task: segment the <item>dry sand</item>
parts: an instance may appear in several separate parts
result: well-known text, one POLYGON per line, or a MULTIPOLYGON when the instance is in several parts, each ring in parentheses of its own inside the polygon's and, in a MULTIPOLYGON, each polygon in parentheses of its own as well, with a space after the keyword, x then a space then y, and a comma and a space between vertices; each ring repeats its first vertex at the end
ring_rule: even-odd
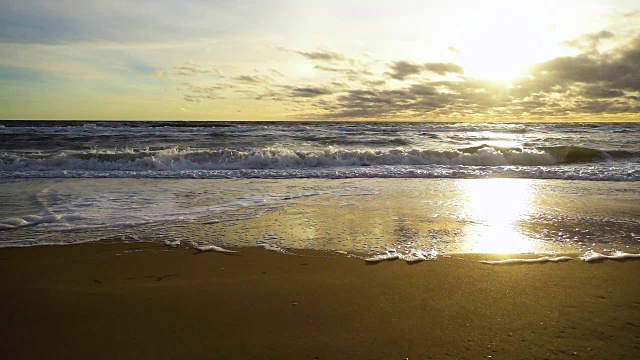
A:
POLYGON ((559 263, 494 266, 477 263, 478 257, 446 258, 410 265, 398 260, 368 266, 361 260, 314 251, 298 257, 247 247, 238 256, 218 253, 198 253, 191 249, 172 249, 153 244, 91 244, 60 247, 0 249, 0 359, 169 359, 173 358, 240 359, 541 359, 640 359, 640 261, 585 263, 577 260, 559 263))

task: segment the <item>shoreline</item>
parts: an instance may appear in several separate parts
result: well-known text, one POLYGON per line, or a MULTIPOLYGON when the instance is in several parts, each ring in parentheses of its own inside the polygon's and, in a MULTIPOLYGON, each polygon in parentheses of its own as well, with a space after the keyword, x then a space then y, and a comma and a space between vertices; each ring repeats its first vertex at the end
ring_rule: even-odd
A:
POLYGON ((450 256, 412 264, 399 260, 368 265, 362 260, 325 252, 303 251, 300 257, 254 248, 243 248, 240 254, 201 252, 188 248, 171 249, 157 243, 93 243, 74 245, 0 249, 0 281, 1 357, 14 359, 51 358, 167 358, 328 359, 367 358, 371 359, 514 358, 571 358, 636 359, 640 354, 640 261, 606 261, 595 264, 578 261, 491 266, 477 262, 478 255, 450 256))

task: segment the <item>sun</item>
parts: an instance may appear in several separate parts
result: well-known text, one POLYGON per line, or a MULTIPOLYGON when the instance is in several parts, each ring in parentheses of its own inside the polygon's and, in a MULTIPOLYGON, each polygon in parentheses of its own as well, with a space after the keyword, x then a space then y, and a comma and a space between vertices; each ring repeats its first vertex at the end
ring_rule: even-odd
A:
POLYGON ((519 7, 494 7, 478 13, 470 17, 459 36, 455 47, 459 50, 457 61, 465 68, 465 75, 476 78, 507 83, 523 75, 528 67, 536 63, 552 58, 557 55, 559 41, 556 38, 558 34, 554 34, 549 13, 531 6, 519 7))

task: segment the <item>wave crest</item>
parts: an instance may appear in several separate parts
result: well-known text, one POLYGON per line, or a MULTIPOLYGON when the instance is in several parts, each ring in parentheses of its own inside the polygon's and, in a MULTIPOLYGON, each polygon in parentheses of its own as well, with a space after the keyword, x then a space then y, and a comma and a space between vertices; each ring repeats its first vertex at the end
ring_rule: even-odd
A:
POLYGON ((38 171, 61 170, 112 171, 215 170, 276 169, 367 166, 386 165, 452 165, 475 166, 539 166, 590 162, 638 157, 638 154, 623 151, 611 152, 580 147, 567 146, 523 149, 517 148, 504 148, 482 145, 463 149, 441 150, 432 150, 413 148, 377 149, 349 149, 333 147, 316 150, 293 150, 282 147, 274 147, 238 150, 234 149, 196 150, 173 148, 156 151, 137 151, 131 150, 109 151, 94 151, 82 153, 62 153, 52 156, 33 154, 20 157, 0 156, 0 171, 38 171))

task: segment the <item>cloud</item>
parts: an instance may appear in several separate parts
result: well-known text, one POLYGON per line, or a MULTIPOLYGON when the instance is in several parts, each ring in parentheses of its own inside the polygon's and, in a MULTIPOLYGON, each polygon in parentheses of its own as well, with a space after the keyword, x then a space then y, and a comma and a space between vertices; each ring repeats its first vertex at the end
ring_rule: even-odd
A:
POLYGON ((306 52, 300 51, 295 52, 310 60, 316 60, 328 62, 336 62, 348 60, 345 56, 339 53, 325 50, 325 51, 306 52))
POLYGON ((350 59, 342 54, 338 53, 334 51, 326 50, 322 50, 320 51, 313 51, 309 52, 301 51, 295 51, 296 53, 301 55, 310 60, 313 60, 329 62, 336 62, 348 60, 350 59))
POLYGON ((291 96, 298 97, 315 97, 332 94, 333 92, 332 90, 322 87, 294 87, 290 89, 291 93, 291 96))
POLYGON ((590 51, 601 39, 610 39, 613 33, 601 32, 583 36, 575 40, 585 45, 581 54, 575 56, 559 57, 533 66, 526 75, 509 86, 500 82, 464 76, 462 67, 451 63, 426 63, 420 64, 404 60, 393 61, 385 75, 396 80, 402 80, 427 72, 439 75, 456 74, 456 79, 436 78, 417 78, 409 84, 389 88, 385 82, 377 83, 378 87, 369 86, 365 81, 361 82, 361 88, 346 87, 333 89, 333 93, 321 102, 309 99, 317 112, 302 114, 308 118, 341 119, 345 118, 394 119, 419 118, 467 120, 471 117, 484 116, 503 119, 574 118, 589 116, 606 116, 620 114, 637 114, 640 110, 640 36, 605 53, 590 51))
POLYGON ((603 40, 611 39, 615 37, 615 33, 605 30, 603 30, 597 33, 585 34, 576 39, 570 41, 566 41, 564 44, 567 46, 579 49, 588 52, 598 52, 598 47, 603 40))
POLYGON ((174 67, 168 71, 160 71, 156 72, 156 76, 163 78, 169 78, 173 76, 186 77, 194 77, 204 75, 214 75, 219 77, 223 76, 221 70, 216 67, 212 66, 206 66, 197 64, 191 61, 179 66, 174 67))
POLYGON ((426 71, 430 71, 439 75, 444 75, 448 73, 453 73, 462 74, 464 71, 462 67, 456 64, 452 63, 427 63, 422 66, 426 71))
POLYGON ((320 107, 322 111, 319 117, 326 118, 375 118, 412 117, 416 115, 428 113, 454 103, 457 99, 453 95, 440 92, 437 88, 426 84, 416 84, 400 89, 369 90, 357 89, 348 90, 339 95, 334 102, 330 102, 320 107))
POLYGON ((582 89, 582 93, 586 96, 592 98, 610 98, 623 97, 625 94, 625 92, 620 90, 611 89, 603 85, 590 85, 586 86, 582 89))
POLYGON ((624 14, 623 13, 623 17, 628 18, 632 18, 632 19, 636 18, 640 18, 640 10, 636 10, 634 11, 628 12, 624 14))
POLYGON ((254 98, 257 100, 267 100, 287 103, 288 102, 299 102, 299 99, 310 99, 333 94, 338 91, 330 86, 302 86, 280 85, 275 88, 267 88, 265 92, 259 94, 254 98))
POLYGON ((242 76, 237 76, 233 79, 235 80, 242 83, 249 84, 266 84, 270 83, 274 81, 274 79, 268 76, 264 75, 240 75, 242 76))
MULTIPOLYGON (((466 120, 477 117, 508 120, 516 119, 559 118, 577 118, 595 115, 631 114, 640 112, 640 36, 621 43, 620 36, 606 30, 581 36, 567 43, 580 51, 579 55, 558 57, 532 66, 525 75, 509 84, 466 76, 462 66, 448 62, 415 62, 404 59, 387 63, 387 71, 372 72, 366 64, 358 63, 347 55, 328 50, 308 52, 284 49, 312 61, 314 69, 340 76, 321 76, 305 84, 286 77, 275 69, 256 70, 252 73, 217 79, 214 85, 183 85, 185 101, 194 102, 244 96, 256 100, 281 104, 295 118, 336 119, 377 119, 384 120, 417 119, 466 120), (614 47, 600 53, 598 48, 602 41, 616 40, 614 47)), ((190 63, 172 69, 172 73, 185 72, 184 77, 213 72, 212 68, 190 63)))
MULTIPOLYGON (((571 57, 560 57, 534 66, 531 70, 532 79, 546 79, 547 84, 553 84, 561 87, 570 84, 597 84, 613 90, 621 90, 640 91, 640 35, 624 46, 614 49, 611 53, 603 54, 582 54, 571 57)), ((541 89, 531 88, 530 91, 545 90, 541 89)))
POLYGON ((352 76, 373 75, 373 73, 368 69, 364 68, 360 69, 356 69, 340 67, 336 67, 321 65, 317 65, 313 67, 318 70, 329 72, 340 73, 352 76))
POLYGON ((413 75, 420 74, 423 70, 423 66, 407 61, 402 60, 393 62, 390 66, 391 72, 386 73, 392 78, 399 80, 403 80, 407 77, 413 75))
POLYGON ((462 74, 464 71, 462 67, 453 63, 430 63, 418 64, 404 60, 392 62, 389 67, 391 71, 386 73, 389 77, 398 80, 403 80, 410 76, 420 74, 424 72, 429 72, 441 75, 445 75, 449 73, 453 73, 462 74))
POLYGON ((179 76, 198 76, 204 74, 210 74, 220 76, 222 75, 221 71, 217 68, 212 66, 203 66, 192 62, 188 62, 178 67, 174 67, 173 74, 179 76))
POLYGON ((228 84, 200 85, 187 82, 182 83, 178 90, 186 90, 186 92, 183 96, 183 100, 191 102, 201 102, 201 100, 216 100, 225 98, 220 93, 227 89, 233 88, 233 86, 228 84))
MULTIPOLYGON (((268 69, 267 71, 275 76, 282 77, 280 78, 285 78, 288 77, 279 71, 275 69, 268 69)), ((258 71, 257 69, 256 71, 258 71)))
POLYGON ((354 58, 347 56, 346 55, 332 50, 326 49, 319 49, 315 51, 307 51, 295 50, 284 47, 277 47, 277 49, 286 52, 292 52, 298 54, 302 56, 306 59, 316 62, 331 63, 347 63, 353 65, 359 64, 359 61, 354 58))

